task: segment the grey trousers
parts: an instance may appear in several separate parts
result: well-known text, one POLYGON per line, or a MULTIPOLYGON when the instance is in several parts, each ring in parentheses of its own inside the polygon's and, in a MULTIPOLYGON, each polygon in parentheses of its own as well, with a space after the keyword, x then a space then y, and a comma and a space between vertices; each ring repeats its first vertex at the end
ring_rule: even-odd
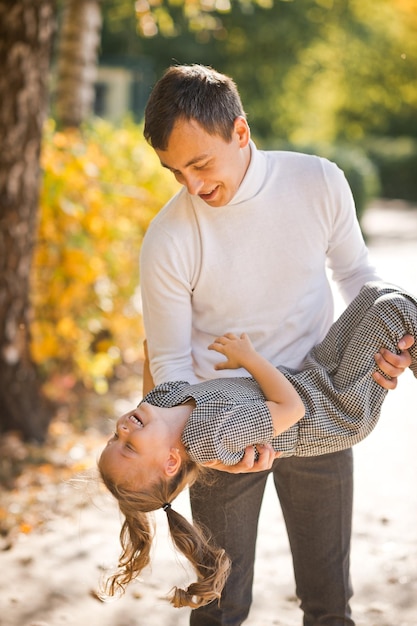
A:
MULTIPOLYGON (((251 474, 231 474, 215 471, 213 481, 208 484, 195 484, 190 491, 193 518, 209 528, 217 544, 225 548, 232 560, 232 571, 225 588, 220 604, 214 602, 191 612, 190 626, 239 626, 247 618, 251 603, 258 518, 267 477, 272 472, 286 525, 292 553, 297 594, 304 614, 304 626, 354 626, 349 605, 352 592, 349 574, 349 567, 353 490, 353 456, 351 449, 309 458, 294 457, 277 459, 270 471, 251 474)), ((279 615, 270 615, 279 619, 279 615)))

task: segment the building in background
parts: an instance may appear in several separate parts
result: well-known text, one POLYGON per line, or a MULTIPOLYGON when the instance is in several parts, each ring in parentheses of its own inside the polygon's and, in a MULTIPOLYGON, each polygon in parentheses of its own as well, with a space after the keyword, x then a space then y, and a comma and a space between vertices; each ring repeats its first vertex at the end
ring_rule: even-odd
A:
POLYGON ((132 115, 133 119, 138 122, 142 120, 144 110, 150 91, 155 79, 154 72, 149 61, 142 59, 135 63, 120 60, 102 59, 98 68, 95 86, 95 93, 94 114, 117 124, 128 115, 132 115))

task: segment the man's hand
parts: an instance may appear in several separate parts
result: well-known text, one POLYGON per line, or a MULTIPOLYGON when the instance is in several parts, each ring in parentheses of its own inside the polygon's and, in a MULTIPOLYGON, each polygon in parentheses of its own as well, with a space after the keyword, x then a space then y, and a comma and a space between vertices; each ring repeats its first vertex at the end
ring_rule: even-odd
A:
POLYGON ((389 378, 385 378, 380 372, 376 371, 373 374, 374 380, 382 387, 388 390, 392 390, 396 388, 398 381, 398 376, 402 374, 411 364, 411 357, 408 350, 414 343, 414 338, 410 335, 406 335, 398 342, 398 347, 402 352, 399 354, 394 354, 383 347, 375 356, 375 360, 378 366, 389 378))
POLYGON ((244 473, 253 473, 271 469, 274 460, 280 456, 281 452, 276 452, 270 444, 261 445, 257 444, 256 448, 258 452, 258 458, 255 460, 255 448, 253 445, 246 447, 243 459, 238 463, 234 465, 226 465, 219 461, 212 461, 204 463, 203 466, 208 468, 235 474, 244 473))

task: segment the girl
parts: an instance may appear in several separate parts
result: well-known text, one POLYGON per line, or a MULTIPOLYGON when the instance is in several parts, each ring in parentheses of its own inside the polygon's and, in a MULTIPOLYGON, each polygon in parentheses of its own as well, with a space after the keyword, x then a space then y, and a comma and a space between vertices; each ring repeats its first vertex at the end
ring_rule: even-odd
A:
MULTIPOLYGON (((331 328, 324 340, 307 355, 301 371, 275 367, 255 351, 246 333, 239 337, 230 333, 216 339, 208 348, 225 356, 226 360, 216 366, 217 370, 244 367, 252 378, 221 378, 193 385, 179 381, 161 384, 148 393, 136 409, 122 416, 117 422, 116 431, 101 454, 99 469, 105 484, 117 499, 125 519, 121 533, 122 552, 118 570, 108 581, 106 591, 112 595, 126 586, 149 563, 152 533, 147 513, 162 507, 167 514, 170 531, 175 544, 193 565, 198 579, 185 590, 175 588, 171 599, 172 605, 198 607, 219 598, 230 568, 230 562, 224 551, 212 545, 201 530, 171 508, 171 502, 186 486, 192 484, 203 465, 217 460, 232 466, 240 461, 247 446, 271 445, 280 456, 313 456, 348 448, 360 441, 372 431, 379 417, 381 406, 387 392, 373 380, 372 374, 375 369, 374 354, 383 345, 394 352, 400 338, 407 334, 417 337, 417 299, 400 288, 380 282, 368 283, 331 328)), ((413 374, 417 377, 417 347, 415 343, 410 350, 413 374)))

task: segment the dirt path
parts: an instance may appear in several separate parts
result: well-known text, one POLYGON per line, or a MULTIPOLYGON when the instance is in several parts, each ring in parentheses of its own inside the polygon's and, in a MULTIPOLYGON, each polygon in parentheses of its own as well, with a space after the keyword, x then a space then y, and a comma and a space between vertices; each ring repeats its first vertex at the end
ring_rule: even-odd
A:
MULTIPOLYGON (((177 559, 167 540, 164 513, 157 513, 158 540, 152 570, 143 575, 143 580, 133 585, 123 599, 105 605, 96 599, 97 580, 103 568, 113 564, 118 554, 119 517, 111 500, 91 481, 83 484, 60 480, 46 482, 42 493, 26 493, 25 510, 20 513, 28 528, 23 523, 12 544, 3 543, 0 555, 0 625, 5 626, 188 626, 188 610, 172 610, 163 597, 174 584, 187 582, 187 574, 183 564, 177 559), (42 528, 29 532, 31 513, 38 507, 46 513, 42 528)), ((358 626, 417 626, 417 456, 415 452, 417 437, 417 384, 407 371, 395 392, 390 393, 375 433, 355 448, 356 481, 354 527, 352 554, 352 575, 355 592, 353 608, 358 626)), ((295 598, 290 555, 281 514, 270 483, 264 501, 259 533, 253 608, 245 626, 299 626, 302 618, 295 598)), ((373 257, 384 277, 417 293, 417 212, 386 203, 369 209, 365 216, 364 225, 373 257)), ((70 454, 88 457, 91 466, 104 440, 102 435, 90 432, 70 449, 70 454)), ((9 515, 15 515, 23 503, 16 497, 15 502, 7 502, 9 515)), ((188 513, 187 493, 177 499, 177 507, 188 513)))

